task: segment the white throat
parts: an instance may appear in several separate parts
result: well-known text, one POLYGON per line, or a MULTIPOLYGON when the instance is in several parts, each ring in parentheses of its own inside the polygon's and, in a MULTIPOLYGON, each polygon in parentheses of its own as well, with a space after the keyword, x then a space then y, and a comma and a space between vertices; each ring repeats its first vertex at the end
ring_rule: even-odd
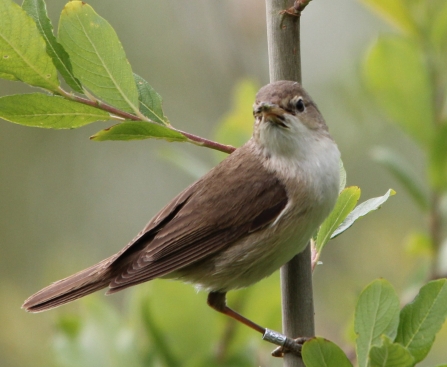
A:
POLYGON ((313 130, 302 124, 294 122, 289 129, 279 128, 270 124, 264 124, 260 128, 258 136, 260 149, 267 169, 275 173, 285 181, 286 186, 294 187, 297 181, 306 186, 312 188, 316 197, 333 205, 338 195, 339 183, 339 167, 340 153, 334 141, 326 131, 313 130))

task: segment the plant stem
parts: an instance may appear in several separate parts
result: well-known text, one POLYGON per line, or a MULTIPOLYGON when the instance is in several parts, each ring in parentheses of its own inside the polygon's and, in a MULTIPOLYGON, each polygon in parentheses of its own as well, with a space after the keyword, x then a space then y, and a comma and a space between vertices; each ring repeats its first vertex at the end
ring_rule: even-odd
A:
POLYGON ((181 130, 176 129, 172 127, 169 127, 173 130, 179 132, 185 136, 189 139, 191 143, 209 148, 220 151, 226 153, 231 154, 236 148, 232 146, 223 144, 203 138, 190 133, 185 132, 181 130))
POLYGON ((433 249, 433 250, 430 279, 437 279, 441 276, 438 272, 438 265, 439 253, 441 246, 442 239, 441 234, 442 230, 441 217, 440 208, 439 210, 440 202, 440 196, 437 191, 433 191, 432 196, 429 217, 429 231, 433 249))
MULTIPOLYGON (((95 107, 104 111, 108 112, 112 115, 124 118, 125 120, 138 121, 142 121, 157 124, 141 114, 141 117, 118 109, 99 100, 95 100, 86 98, 67 92, 61 88, 57 91, 65 98, 73 101, 95 107)), ((170 125, 165 125, 165 127, 180 133, 187 137, 189 142, 199 146, 205 147, 231 154, 236 148, 232 146, 223 144, 189 133, 177 129, 170 125)))
MULTIPOLYGON (((281 280, 283 327, 283 333, 287 336, 294 338, 301 337, 311 337, 315 335, 314 324, 314 314, 312 284, 311 257, 310 245, 304 251, 297 255, 288 263, 281 268, 281 280)), ((284 10, 288 10, 296 4, 293 0, 266 0, 268 47, 270 81, 287 80, 301 81, 300 36, 299 28, 300 24, 300 13, 294 16, 284 10)), ((288 352, 284 357, 284 367, 305 367, 302 359, 288 352)))

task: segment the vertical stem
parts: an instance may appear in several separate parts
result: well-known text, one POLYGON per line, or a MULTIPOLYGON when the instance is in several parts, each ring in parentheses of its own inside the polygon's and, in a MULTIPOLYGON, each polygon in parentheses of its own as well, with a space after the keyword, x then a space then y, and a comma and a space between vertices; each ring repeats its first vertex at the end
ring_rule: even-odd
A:
MULTIPOLYGON (((304 251, 297 255, 289 262, 281 268, 282 319, 283 327, 283 333, 287 336, 295 338, 301 336, 311 337, 315 335, 313 295, 312 286, 311 257, 310 245, 308 245, 304 251)), ((301 359, 293 354, 289 353, 284 355, 284 367, 305 367, 301 359)))
MULTIPOLYGON (((310 245, 304 251, 297 255, 288 263, 281 268, 281 287, 282 299, 283 333, 287 336, 294 338, 299 337, 310 337, 315 335, 314 324, 314 316, 310 245)), ((270 81, 287 80, 301 81, 300 34, 300 16, 280 15, 281 11, 287 9, 293 5, 293 0, 266 0, 268 46, 270 81)), ((301 358, 289 353, 284 356, 284 367, 305 367, 301 358)))
POLYGON ((301 82, 301 68, 300 45, 300 17, 285 14, 281 15, 280 12, 292 6, 294 0, 266 0, 267 26, 268 48, 269 66, 270 82, 281 80, 291 80, 301 82))
POLYGON ((442 220, 439 205, 440 207, 440 195, 434 188, 432 194, 431 206, 429 216, 429 229, 430 237, 432 242, 433 250, 430 279, 437 279, 442 276, 438 270, 438 266, 439 252, 441 247, 442 239, 442 220))

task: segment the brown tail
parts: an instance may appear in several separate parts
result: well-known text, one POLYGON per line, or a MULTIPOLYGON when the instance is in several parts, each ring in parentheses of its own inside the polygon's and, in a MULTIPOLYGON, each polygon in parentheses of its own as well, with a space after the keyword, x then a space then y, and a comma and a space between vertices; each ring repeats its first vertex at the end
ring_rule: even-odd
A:
POLYGON ((56 282, 41 290, 27 299, 22 306, 26 311, 33 312, 39 312, 54 308, 77 299, 101 289, 107 287, 111 280, 111 271, 109 266, 112 258, 108 258, 93 266, 77 273, 71 276, 56 282))

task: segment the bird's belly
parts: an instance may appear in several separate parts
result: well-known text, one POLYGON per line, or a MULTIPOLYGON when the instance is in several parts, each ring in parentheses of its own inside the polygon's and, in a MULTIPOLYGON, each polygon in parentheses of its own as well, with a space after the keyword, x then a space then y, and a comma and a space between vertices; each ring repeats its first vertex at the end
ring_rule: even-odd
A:
POLYGON ((269 231, 259 231, 259 233, 253 233, 247 238, 239 240, 226 249, 168 275, 167 278, 175 278, 195 285, 200 289, 208 291, 226 291, 246 287, 270 275, 299 252, 303 251, 315 229, 306 222, 302 221, 297 221, 287 228, 282 227, 285 222, 290 223, 290 221, 282 221, 269 231))

